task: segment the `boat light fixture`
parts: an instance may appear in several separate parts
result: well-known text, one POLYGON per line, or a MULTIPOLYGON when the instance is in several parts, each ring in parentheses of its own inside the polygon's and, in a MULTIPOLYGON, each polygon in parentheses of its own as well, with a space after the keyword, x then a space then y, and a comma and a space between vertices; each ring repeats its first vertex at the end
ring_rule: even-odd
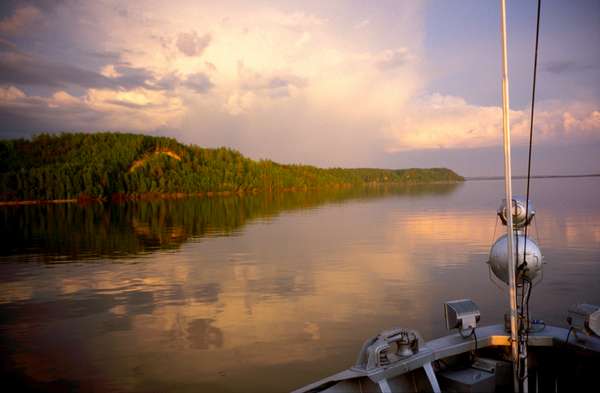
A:
MULTIPOLYGON (((513 196, 512 203, 513 217, 513 227, 516 229, 521 229, 530 224, 535 215, 535 209, 533 203, 525 198, 520 196, 513 196)), ((501 220, 503 225, 507 225, 507 206, 506 199, 503 199, 497 213, 501 220)))
MULTIPOLYGON (((539 282, 535 279, 541 278, 543 265, 543 256, 539 247, 535 241, 530 237, 526 237, 521 230, 513 235, 513 242, 517 251, 515 256, 516 264, 515 269, 517 272, 517 281, 520 285, 526 279, 532 282, 539 282)), ((506 234, 498 238, 492 246, 490 251, 488 264, 492 272, 497 279, 506 284, 509 282, 508 271, 509 258, 507 245, 508 239, 506 234)))
POLYGON ((470 329, 474 329, 480 319, 480 312, 478 307, 471 299, 462 299, 458 300, 448 301, 444 303, 444 310, 446 325, 448 330, 457 329, 463 330, 470 329))

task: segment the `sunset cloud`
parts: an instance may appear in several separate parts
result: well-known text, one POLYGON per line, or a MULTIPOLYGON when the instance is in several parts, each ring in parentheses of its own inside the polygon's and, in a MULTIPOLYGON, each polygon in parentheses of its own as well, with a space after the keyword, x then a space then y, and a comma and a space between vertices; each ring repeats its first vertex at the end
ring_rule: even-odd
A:
MULTIPOLYGON (((392 141, 387 149, 391 152, 414 149, 459 148, 475 148, 493 146, 502 143, 502 113, 500 107, 470 105, 463 98, 434 94, 415 101, 416 105, 409 105, 399 121, 391 123, 386 130, 392 141)), ((537 142, 556 142, 572 135, 580 140, 591 140, 600 141, 600 113, 588 104, 579 102, 570 103, 542 102, 538 106, 534 124, 537 142)), ((517 144, 525 144, 528 140, 530 124, 529 110, 511 110, 510 114, 512 141, 517 144)))
POLYGON ((60 127, 64 130, 75 129, 85 130, 90 127, 102 130, 118 129, 128 131, 137 131, 141 129, 149 129, 154 130, 164 127, 171 126, 176 127, 178 119, 182 116, 184 109, 180 99, 155 90, 139 89, 124 91, 116 91, 108 89, 89 89, 84 96, 78 97, 72 95, 65 91, 59 90, 49 97, 29 96, 14 86, 0 87, 0 99, 2 103, 2 109, 9 110, 14 115, 20 118, 26 117, 35 124, 55 124, 54 116, 62 115, 65 120, 60 127))
POLYGON ((185 82, 185 85, 194 91, 198 93, 205 93, 213 87, 214 85, 206 75, 202 73, 196 73, 194 74, 189 74, 185 82))
MULTIPOLYGON (((464 37, 459 51, 431 55, 434 47, 448 44, 439 23, 431 21, 427 3, 388 3, 368 10, 348 4, 330 10, 308 2, 301 10, 298 4, 285 1, 253 5, 235 2, 204 4, 183 0, 176 4, 146 1, 131 3, 111 2, 85 3, 67 2, 54 5, 51 11, 33 6, 18 6, 0 18, 0 135, 22 129, 25 133, 76 128, 91 131, 107 129, 172 135, 187 143, 233 147, 254 158, 265 157, 286 162, 305 162, 322 165, 374 166, 389 160, 383 158, 415 150, 476 149, 501 144, 499 77, 489 78, 487 91, 497 95, 494 101, 478 99, 479 73, 485 73, 489 46, 498 46, 491 38, 464 37), (474 56, 483 66, 473 68, 474 56), (455 70, 469 70, 466 78, 455 70)), ((572 78, 583 71, 591 82, 561 89, 560 94, 541 98, 536 106, 536 142, 551 144, 600 141, 600 95, 591 87, 598 78, 598 50, 582 58, 568 59, 550 56, 541 64, 542 78, 572 78)), ((514 143, 525 144, 529 128, 528 107, 512 105, 511 120, 514 143)), ((542 79, 542 94, 553 84, 542 79)), ((488 25, 480 27, 482 37, 491 30, 488 25)))
POLYGON ((194 31, 187 33, 179 33, 177 37, 176 43, 177 47, 181 52, 187 56, 200 56, 202 53, 210 43, 212 37, 208 34, 205 34, 201 37, 194 31))

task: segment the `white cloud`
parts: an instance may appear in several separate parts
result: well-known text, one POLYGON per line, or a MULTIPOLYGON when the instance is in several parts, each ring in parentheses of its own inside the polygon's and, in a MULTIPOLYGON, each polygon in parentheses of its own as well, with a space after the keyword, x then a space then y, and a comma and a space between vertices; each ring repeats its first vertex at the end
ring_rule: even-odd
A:
POLYGON ((600 129, 600 110, 594 110, 590 112, 583 115, 585 116, 581 118, 576 118, 574 114, 568 111, 563 113, 563 128, 568 132, 583 132, 588 133, 595 131, 596 135, 600 129))
POLYGON ((260 10, 257 16, 261 19, 266 19, 276 24, 293 29, 305 29, 309 28, 320 27, 326 24, 327 20, 312 14, 300 11, 292 12, 283 12, 273 8, 260 10))
MULTIPOLYGON (((438 94, 434 94, 423 97, 412 104, 406 106, 396 119, 392 119, 385 129, 390 139, 387 151, 392 152, 415 149, 454 148, 478 148, 502 144, 502 113, 500 107, 470 105, 463 98, 438 94)), ((571 136, 579 139, 600 139, 600 113, 587 103, 579 102, 539 102, 534 123, 534 130, 536 134, 536 142, 544 142, 555 143, 571 136)), ((511 137, 514 143, 521 144, 528 142, 530 123, 528 110, 510 110, 511 137)))

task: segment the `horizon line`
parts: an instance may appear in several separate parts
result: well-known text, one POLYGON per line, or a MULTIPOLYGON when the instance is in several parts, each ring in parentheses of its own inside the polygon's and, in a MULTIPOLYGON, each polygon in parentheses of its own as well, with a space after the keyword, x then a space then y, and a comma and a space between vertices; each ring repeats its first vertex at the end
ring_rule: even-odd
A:
MULTIPOLYGON (((579 174, 557 175, 537 175, 531 176, 532 179, 539 178, 564 178, 587 177, 600 177, 600 173, 592 173, 590 174, 579 174)), ((463 176, 466 181, 471 180, 499 180, 504 179, 504 176, 463 176)), ((512 176, 512 179, 527 179, 527 175, 518 175, 516 176, 512 176)))

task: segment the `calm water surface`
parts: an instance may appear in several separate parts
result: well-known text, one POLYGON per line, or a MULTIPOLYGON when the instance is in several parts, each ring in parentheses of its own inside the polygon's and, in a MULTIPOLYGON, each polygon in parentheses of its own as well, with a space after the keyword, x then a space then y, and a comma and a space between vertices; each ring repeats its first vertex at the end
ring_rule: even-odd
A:
MULTIPOLYGON (((138 392, 231 391, 287 391, 352 365, 364 339, 386 328, 399 325, 418 329, 427 340, 445 334, 442 313, 443 300, 470 297, 481 307, 483 324, 501 322, 508 296, 489 281, 486 260, 491 243, 504 229, 496 224, 495 212, 503 192, 502 181, 471 181, 464 184, 309 193, 85 206, 70 205, 52 206, 0 207, 0 363, 3 383, 45 391, 133 391, 138 392)), ((600 303, 600 178, 534 179, 533 196, 537 209, 537 233, 546 261, 544 279, 533 291, 531 305, 533 316, 563 326, 567 308, 577 302, 600 303)), ((517 183, 514 190, 523 192, 523 184, 517 183)))

